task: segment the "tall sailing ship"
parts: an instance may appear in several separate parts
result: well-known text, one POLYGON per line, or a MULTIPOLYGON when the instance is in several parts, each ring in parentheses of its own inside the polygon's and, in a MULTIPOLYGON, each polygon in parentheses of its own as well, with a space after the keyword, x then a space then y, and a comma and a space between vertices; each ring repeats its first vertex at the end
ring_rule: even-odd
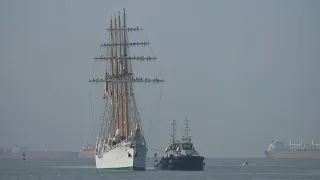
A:
POLYGON ((108 29, 109 41, 101 46, 107 48, 107 52, 105 56, 95 57, 94 60, 106 60, 106 65, 105 78, 90 79, 89 82, 96 83, 105 83, 104 93, 105 105, 102 126, 97 138, 95 160, 97 169, 118 170, 146 170, 146 155, 148 151, 141 123, 139 112, 136 105, 134 88, 133 83, 151 83, 151 84, 164 82, 164 80, 157 78, 149 78, 135 77, 133 74, 133 69, 131 61, 135 60, 142 61, 155 61, 157 57, 130 55, 129 47, 133 46, 138 47, 145 46, 149 46, 150 42, 128 42, 128 32, 137 32, 143 30, 139 27, 127 27, 126 20, 126 12, 123 8, 123 17, 120 12, 110 19, 110 25, 108 29))

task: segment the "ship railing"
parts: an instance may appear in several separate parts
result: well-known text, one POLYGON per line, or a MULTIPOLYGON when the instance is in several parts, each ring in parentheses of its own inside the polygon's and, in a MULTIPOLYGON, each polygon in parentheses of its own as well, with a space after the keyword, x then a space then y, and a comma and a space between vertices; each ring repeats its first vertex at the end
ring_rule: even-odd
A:
POLYGON ((312 140, 312 145, 315 146, 320 146, 320 144, 316 144, 315 145, 314 140, 312 140))
POLYGON ((106 151, 108 151, 115 148, 122 146, 121 145, 125 147, 129 147, 130 146, 132 142, 127 140, 124 140, 119 142, 115 145, 110 145, 112 146, 107 145, 106 147, 106 151))

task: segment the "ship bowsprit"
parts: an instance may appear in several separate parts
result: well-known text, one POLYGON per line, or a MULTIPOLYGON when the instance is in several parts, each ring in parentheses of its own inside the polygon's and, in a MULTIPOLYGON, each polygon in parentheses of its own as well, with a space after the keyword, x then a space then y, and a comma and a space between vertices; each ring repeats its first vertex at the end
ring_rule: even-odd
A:
POLYGON ((177 170, 196 171, 203 171, 205 166, 204 157, 200 156, 172 156, 170 157, 165 157, 161 158, 160 162, 158 163, 156 168, 163 170, 177 170))

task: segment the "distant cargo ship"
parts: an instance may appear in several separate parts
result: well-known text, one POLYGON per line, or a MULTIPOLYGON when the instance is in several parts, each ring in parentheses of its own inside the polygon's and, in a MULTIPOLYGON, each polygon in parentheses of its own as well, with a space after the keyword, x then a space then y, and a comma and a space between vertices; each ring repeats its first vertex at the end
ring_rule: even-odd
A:
POLYGON ((78 157, 81 158, 94 158, 95 156, 95 148, 90 144, 86 142, 82 147, 79 153, 78 157))
POLYGON ((78 158, 78 152, 64 151, 50 151, 44 150, 42 151, 28 150, 28 147, 21 147, 17 145, 16 148, 3 150, 1 154, 0 153, 0 158, 19 159, 21 159, 25 157, 27 159, 53 159, 72 158, 78 158))
POLYGON ((316 148, 320 146, 320 144, 314 144, 314 143, 313 139, 311 145, 305 144, 304 145, 302 141, 301 140, 299 144, 293 144, 291 140, 289 146, 287 145, 282 141, 276 140, 271 143, 268 148, 265 152, 266 157, 268 158, 283 159, 287 158, 288 159, 320 159, 320 148, 318 149, 316 148))
POLYGON ((6 149, 0 148, 0 158, 9 158, 11 155, 11 149, 6 149))

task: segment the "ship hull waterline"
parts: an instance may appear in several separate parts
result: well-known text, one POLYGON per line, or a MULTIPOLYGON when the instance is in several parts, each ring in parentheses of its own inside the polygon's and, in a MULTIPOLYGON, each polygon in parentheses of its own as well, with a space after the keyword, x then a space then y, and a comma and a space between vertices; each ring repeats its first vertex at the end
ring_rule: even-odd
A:
POLYGON ((95 151, 80 151, 78 155, 79 158, 82 159, 91 159, 95 158, 95 151))
POLYGON ((2 155, 0 155, 0 158, 18 159, 22 159, 24 156, 22 155, 25 155, 25 158, 28 159, 78 159, 78 153, 76 152, 46 152, 38 151, 40 152, 34 151, 35 152, 31 151, 32 152, 18 153, 6 153, 2 155))
POLYGON ((128 147, 120 146, 103 153, 103 155, 99 157, 99 155, 95 155, 96 167, 98 170, 117 171, 134 171, 138 170, 142 171, 146 169, 146 162, 147 148, 144 146, 139 146, 135 149, 128 147))
POLYGON ((275 159, 320 159, 320 151, 264 151, 266 158, 275 159))

